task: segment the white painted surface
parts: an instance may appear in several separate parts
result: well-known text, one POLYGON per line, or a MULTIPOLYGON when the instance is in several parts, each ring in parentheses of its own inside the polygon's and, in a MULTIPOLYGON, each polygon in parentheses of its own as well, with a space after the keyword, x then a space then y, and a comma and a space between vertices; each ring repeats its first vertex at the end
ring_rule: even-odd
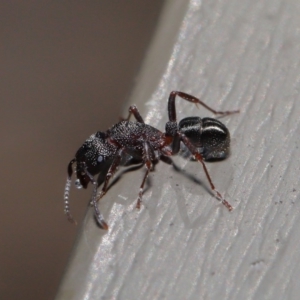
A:
MULTIPOLYGON (((150 184, 145 194, 141 211, 135 209, 136 200, 144 169, 125 174, 120 181, 111 188, 99 206, 111 228, 106 233, 97 228, 92 216, 92 208, 88 211, 68 268, 58 294, 57 299, 280 299, 299 299, 300 291, 300 245, 299 232, 300 224, 299 183, 300 163, 299 136, 300 104, 299 100, 300 80, 300 2, 296 0, 227 0, 183 1, 175 0, 167 3, 155 38, 144 65, 130 104, 136 103, 147 123, 163 130, 167 117, 166 107, 168 95, 172 90, 181 90, 199 97, 212 107, 224 110, 240 108, 240 114, 229 116, 221 119, 229 128, 232 138, 232 155, 223 162, 207 165, 216 187, 235 208, 230 214, 207 190, 208 186, 200 164, 186 161, 179 157, 174 158, 175 163, 185 170, 180 174, 171 167, 161 162, 150 176, 150 184), (200 183, 194 182, 187 174, 196 178, 200 183)), ((212 116, 209 112, 177 99, 178 119, 191 115, 212 116)))

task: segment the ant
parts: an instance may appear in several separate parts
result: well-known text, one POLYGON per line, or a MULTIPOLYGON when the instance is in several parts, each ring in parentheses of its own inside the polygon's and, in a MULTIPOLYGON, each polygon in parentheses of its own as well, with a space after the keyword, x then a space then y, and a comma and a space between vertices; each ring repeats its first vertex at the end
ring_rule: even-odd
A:
POLYGON ((73 170, 72 165, 76 163, 76 172, 77 179, 74 184, 79 188, 87 188, 89 181, 94 186, 91 200, 91 204, 94 208, 96 220, 102 229, 108 230, 108 226, 97 206, 97 202, 106 194, 109 182, 119 166, 129 162, 142 163, 147 168, 140 187, 136 207, 140 208, 145 183, 149 173, 160 159, 166 162, 171 162, 170 156, 178 154, 182 142, 192 155, 194 159, 201 163, 211 189, 214 193, 216 198, 231 212, 232 207, 216 189, 209 174, 204 161, 215 161, 224 159, 229 155, 230 141, 230 134, 227 128, 219 120, 211 118, 187 117, 177 123, 175 103, 176 96, 189 102, 201 105, 216 115, 228 115, 240 111, 216 111, 194 96, 178 91, 171 91, 168 101, 168 109, 169 121, 165 124, 165 133, 145 123, 136 106, 130 106, 127 119, 120 121, 105 132, 99 131, 92 135, 84 142, 68 165, 68 175, 64 193, 64 211, 70 222, 76 223, 70 211, 69 200, 69 195, 73 170), (97 193, 98 186, 104 182, 101 192, 97 193), (128 121, 132 115, 136 118, 136 122, 128 121), (94 179, 95 174, 99 174, 97 180, 94 179))

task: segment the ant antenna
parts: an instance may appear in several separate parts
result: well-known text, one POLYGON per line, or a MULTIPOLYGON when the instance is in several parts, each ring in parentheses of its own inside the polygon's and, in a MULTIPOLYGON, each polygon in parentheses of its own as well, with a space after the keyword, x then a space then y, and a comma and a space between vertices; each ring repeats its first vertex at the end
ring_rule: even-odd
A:
POLYGON ((72 183, 72 179, 71 179, 73 172, 72 166, 76 159, 72 159, 74 160, 71 160, 68 166, 68 175, 64 191, 64 212, 70 222, 75 224, 76 226, 77 224, 77 223, 75 219, 73 217, 70 211, 69 199, 71 183, 72 183))

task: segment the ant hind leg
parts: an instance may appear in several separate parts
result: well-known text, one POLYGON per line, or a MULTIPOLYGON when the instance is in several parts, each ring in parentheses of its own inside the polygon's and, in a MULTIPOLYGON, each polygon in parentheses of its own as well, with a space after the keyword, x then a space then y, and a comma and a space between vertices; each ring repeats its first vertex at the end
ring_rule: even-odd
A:
POLYGON ((195 158, 197 161, 201 163, 204 170, 206 176, 210 185, 211 189, 214 193, 217 199, 219 199, 226 208, 230 211, 234 208, 230 205, 230 204, 216 189, 213 183, 205 164, 202 156, 197 150, 191 143, 185 135, 179 133, 179 135, 182 141, 186 146, 195 158))
POLYGON ((176 96, 178 96, 183 99, 189 102, 193 103, 197 105, 199 104, 201 105, 214 114, 216 114, 224 116, 236 113, 240 112, 238 111, 240 110, 228 111, 218 111, 212 108, 199 99, 189 94, 183 92, 177 91, 172 91, 169 96, 168 105, 169 121, 176 121, 176 115, 175 100, 176 96))

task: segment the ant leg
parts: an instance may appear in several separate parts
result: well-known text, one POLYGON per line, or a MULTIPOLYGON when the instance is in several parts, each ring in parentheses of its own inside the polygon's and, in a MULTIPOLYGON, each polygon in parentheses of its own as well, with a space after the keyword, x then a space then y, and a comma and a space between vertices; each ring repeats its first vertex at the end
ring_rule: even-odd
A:
POLYGON ((202 156, 197 150, 191 143, 187 137, 183 134, 179 132, 178 133, 178 134, 183 142, 195 158, 197 161, 201 163, 207 178, 209 182, 211 188, 215 195, 217 199, 219 199, 226 208, 230 211, 234 208, 223 198, 223 197, 216 189, 209 174, 205 164, 202 156))
POLYGON ((93 176, 85 169, 85 171, 90 180, 94 187, 92 195, 92 199, 91 201, 94 208, 95 214, 96 219, 100 227, 105 230, 108 230, 108 226, 104 219, 104 218, 97 205, 96 196, 97 198, 97 189, 98 185, 93 176))
POLYGON ((104 185, 99 195, 97 195, 98 182, 97 184, 97 182, 92 175, 88 172, 86 166, 85 168, 85 172, 86 174, 89 178, 94 187, 92 195, 91 203, 93 206, 95 211, 95 215, 98 223, 102 229, 108 230, 108 226, 104 219, 104 218, 99 209, 97 205, 97 203, 106 193, 108 184, 110 179, 113 175, 120 163, 123 150, 123 148, 118 151, 118 152, 111 165, 106 175, 104 185))
POLYGON ((71 179, 73 172, 72 166, 76 159, 72 159, 74 160, 71 160, 68 166, 68 175, 64 191, 64 212, 68 219, 71 223, 77 224, 76 220, 73 217, 70 211, 69 197, 70 193, 70 189, 72 180, 71 179))
POLYGON ((106 194, 109 181, 116 171, 119 165, 120 165, 122 154, 124 150, 124 148, 120 148, 122 149, 119 149, 117 154, 108 170, 107 175, 106 173, 104 184, 102 189, 100 193, 97 195, 96 200, 98 201, 106 194))
POLYGON ((150 171, 154 168, 153 167, 152 160, 153 160, 155 155, 154 154, 153 150, 149 145, 147 142, 144 144, 143 155, 143 159, 147 170, 146 171, 145 175, 144 175, 142 183, 140 187, 138 198, 136 206, 137 209, 140 209, 144 188, 145 183, 150 171))
POLYGON ((204 102, 197 98, 189 94, 183 93, 185 92, 176 91, 172 91, 170 94, 168 102, 169 121, 176 122, 176 115, 175 100, 176 96, 178 96, 187 101, 188 101, 192 103, 199 104, 203 106, 210 111, 215 114, 223 115, 227 115, 240 112, 238 111, 240 110, 228 111, 217 111, 213 109, 204 103, 204 102))
POLYGON ((143 193, 144 189, 144 185, 151 169, 151 166, 150 166, 146 164, 146 167, 147 169, 145 174, 141 185, 136 206, 137 209, 140 209, 141 204, 142 200, 143 193))
POLYGON ((141 123, 145 123, 136 106, 134 105, 133 105, 129 107, 129 114, 127 118, 128 119, 124 119, 127 121, 129 121, 129 120, 131 116, 131 115, 135 115, 134 116, 137 121, 137 122, 141 123))

